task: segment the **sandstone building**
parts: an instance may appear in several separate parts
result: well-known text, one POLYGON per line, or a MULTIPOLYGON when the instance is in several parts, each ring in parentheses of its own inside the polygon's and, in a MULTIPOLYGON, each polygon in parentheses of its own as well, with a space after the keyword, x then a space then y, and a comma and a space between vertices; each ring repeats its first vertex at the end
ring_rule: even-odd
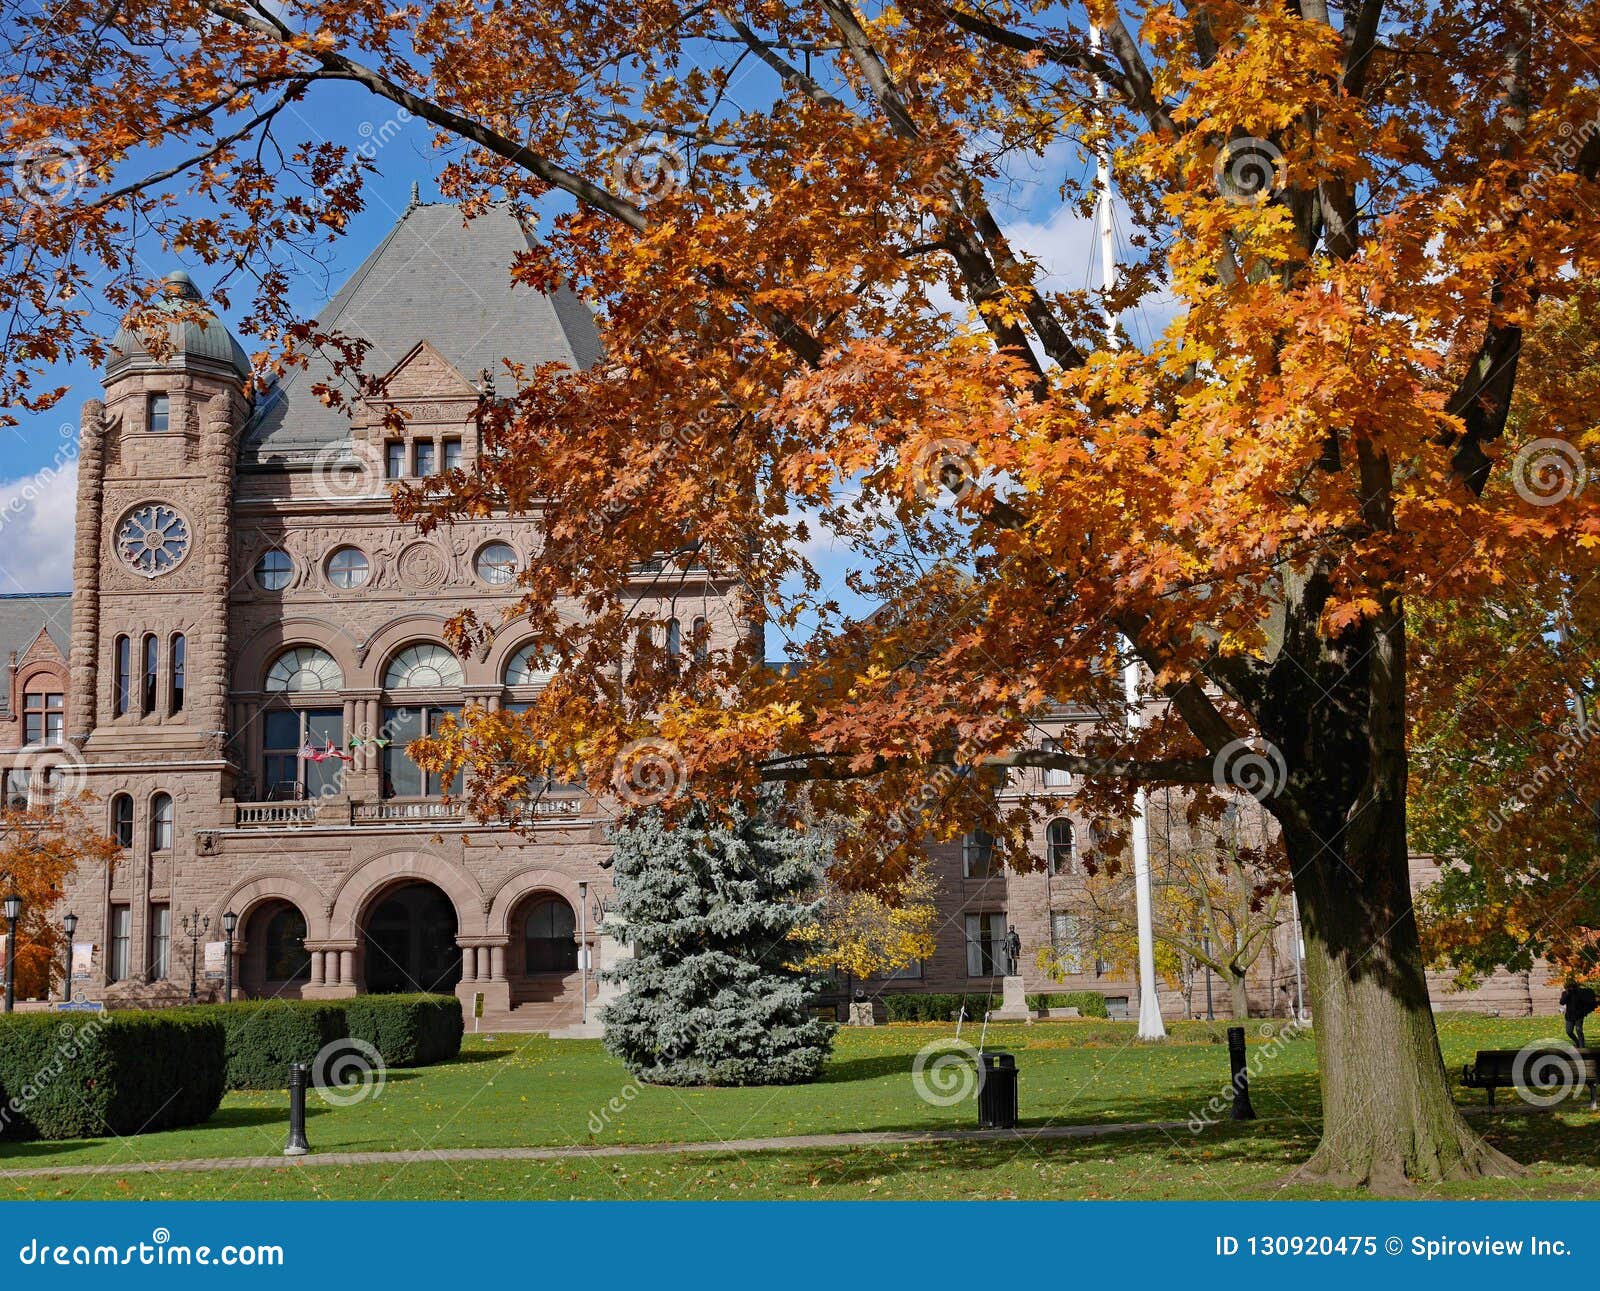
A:
MULTIPOLYGON (((66 904, 80 918, 75 941, 92 948, 74 983, 75 995, 117 1003, 185 1000, 192 969, 201 995, 215 998, 224 914, 237 915, 234 979, 243 994, 336 997, 365 991, 454 990, 487 1026, 545 1028, 577 1021, 581 936, 597 969, 614 950, 598 933, 609 888, 606 805, 573 790, 548 794, 527 829, 513 832, 469 821, 404 754, 405 744, 463 705, 514 706, 535 695, 545 676, 512 622, 465 660, 444 647, 444 622, 470 605, 487 624, 519 595, 512 578, 538 541, 533 518, 496 517, 458 523, 426 538, 393 518, 388 483, 474 463, 483 375, 506 359, 590 365, 601 356, 596 326, 575 296, 510 289, 506 270, 527 236, 509 211, 494 210, 465 226, 454 206, 413 204, 320 315, 323 324, 368 340, 367 371, 384 373, 383 400, 356 401, 354 416, 326 407, 311 387, 338 378, 314 365, 247 401, 248 359, 220 321, 171 323, 170 353, 154 358, 132 333, 118 333, 104 375, 105 396, 83 410, 72 593, 0 598, 0 657, 10 661, 0 732, 7 796, 23 800, 42 765, 92 796, 125 856, 111 873, 79 873, 66 904), (406 411, 403 436, 383 426, 390 405, 406 411)), ((1056 907, 1080 876, 1082 822, 1065 819, 1040 828, 1040 871, 995 873, 978 838, 938 856, 943 921, 935 957, 869 990, 997 991, 1002 939, 1014 925, 1028 948, 1079 935, 1056 907)), ((740 630, 733 586, 700 570, 661 596, 641 574, 642 608, 654 618, 724 645, 740 630)), ((1288 1009, 1294 952, 1284 928, 1258 971, 1251 1002, 1263 1013, 1288 1009)), ((1096 989, 1124 1009, 1138 992, 1088 957, 1064 983, 1045 981, 1024 953, 1029 990, 1096 989)), ((1543 1002, 1543 984, 1501 976, 1490 1005, 1515 1012, 1543 1002)), ((195 285, 179 273, 167 282, 173 300, 201 301, 195 285)), ((1168 1016, 1197 1008, 1193 982, 1186 1001, 1166 992, 1168 1016)))

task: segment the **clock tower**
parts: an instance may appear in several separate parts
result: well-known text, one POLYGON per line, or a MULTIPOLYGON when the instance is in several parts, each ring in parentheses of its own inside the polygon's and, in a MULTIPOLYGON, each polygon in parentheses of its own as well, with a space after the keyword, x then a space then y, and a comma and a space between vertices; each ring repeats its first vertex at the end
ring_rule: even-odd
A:
POLYGON ((237 432, 248 410, 243 391, 250 372, 248 358, 184 272, 167 277, 157 309, 172 316, 158 344, 149 331, 118 330, 105 369, 105 401, 86 405, 81 432, 71 665, 73 678, 90 681, 73 687, 67 733, 92 762, 135 757, 172 768, 222 770, 225 719, 230 522, 237 432))

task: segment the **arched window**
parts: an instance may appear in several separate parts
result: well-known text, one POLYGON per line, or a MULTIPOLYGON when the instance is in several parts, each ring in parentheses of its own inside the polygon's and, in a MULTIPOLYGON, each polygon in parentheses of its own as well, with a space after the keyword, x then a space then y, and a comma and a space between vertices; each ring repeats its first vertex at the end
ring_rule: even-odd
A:
POLYGON ((666 650, 669 658, 675 661, 681 657, 682 644, 681 637, 681 628, 679 620, 675 617, 668 620, 666 630, 666 650))
POLYGON ((170 795, 163 793, 157 795, 152 799, 150 837, 152 851, 168 851, 173 847, 174 816, 173 800, 170 795))
POLYGON ((1047 830, 1047 856, 1051 875, 1070 874, 1074 867, 1074 837, 1072 823, 1063 817, 1051 821, 1047 830))
POLYGON ((530 643, 517 651, 508 662, 505 677, 505 684, 513 686, 545 685, 556 675, 536 643, 530 643))
POLYGON ((691 631, 691 647, 693 660, 697 663, 704 663, 708 657, 709 649, 709 631, 707 619, 702 616, 698 616, 692 620, 691 631))
POLYGON ((459 659, 444 646, 436 643, 420 643, 404 649, 393 657, 384 673, 384 687, 391 690, 460 686, 464 680, 459 659))
POLYGON ((568 972, 576 970, 578 962, 578 948, 575 938, 575 915, 570 905, 558 898, 547 898, 536 903, 529 912, 525 926, 526 971, 530 973, 549 972, 568 972))
POLYGON ((268 923, 265 935, 265 979, 274 983, 309 979, 310 974, 310 955, 304 945, 307 929, 305 918, 296 907, 286 906, 274 914, 268 923))
POLYGON ((141 715, 149 715, 154 713, 156 707, 159 643, 154 633, 144 636, 142 650, 141 715))
POLYGON ((292 648, 279 655, 267 673, 265 688, 268 692, 300 692, 337 690, 343 688, 344 680, 338 664, 328 652, 316 647, 305 646, 292 648))
POLYGON ((120 716, 127 714, 131 706, 131 639, 126 635, 120 635, 115 639, 114 656, 114 692, 113 696, 114 714, 120 716))
POLYGON ((169 683, 170 693, 170 711, 174 713, 181 712, 183 708, 186 679, 186 639, 182 633, 172 636, 170 651, 169 683))
POLYGON ((129 794, 118 794, 112 799, 111 812, 113 838, 117 845, 124 848, 132 848, 134 840, 134 802, 129 794))
POLYGON ((976 829, 964 835, 962 843, 964 875, 970 878, 983 878, 999 874, 993 836, 983 829, 976 829))

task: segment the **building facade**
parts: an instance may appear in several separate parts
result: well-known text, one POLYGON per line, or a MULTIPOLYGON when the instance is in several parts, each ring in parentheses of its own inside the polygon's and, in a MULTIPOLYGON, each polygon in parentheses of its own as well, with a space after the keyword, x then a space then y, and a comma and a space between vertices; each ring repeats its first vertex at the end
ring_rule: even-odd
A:
MULTIPOLYGON (((0 648, 10 659, 0 730, 7 799, 25 801, 38 775, 91 798, 123 852, 114 869, 76 875, 65 906, 78 917, 74 994, 115 1004, 151 1005, 219 994, 232 915, 231 976, 241 994, 316 998, 395 990, 453 990, 485 1026, 559 1029, 578 1022, 580 986, 618 950, 599 931, 609 890, 606 804, 573 789, 549 792, 517 831, 466 820, 441 783, 408 760, 405 745, 466 705, 517 706, 535 695, 546 677, 517 624, 498 613, 519 599, 515 577, 539 542, 537 518, 499 516, 458 522, 425 536, 394 519, 389 485, 475 462, 486 378, 507 359, 589 366, 601 356, 594 322, 574 296, 510 289, 506 271, 528 237, 511 212, 496 209, 465 226, 454 206, 414 204, 322 312, 322 325, 367 341, 364 370, 383 375, 373 396, 316 362, 249 400, 247 357, 182 273, 166 283, 174 319, 157 354, 126 330, 115 337, 100 399, 83 409, 72 593, 0 598, 0 648), (445 647, 446 621, 469 607, 493 633, 466 659, 445 647), (330 407, 322 387, 338 392, 349 408, 330 407)), ((1077 936, 1060 907, 1081 877, 1083 822, 1064 817, 1039 828, 1040 869, 1025 874, 995 869, 977 837, 935 856, 941 891, 939 951, 930 960, 867 989, 996 992, 1007 965, 999 947, 1014 926, 1026 947, 1019 966, 1031 991, 1100 990, 1116 1013, 1138 1008, 1130 981, 1088 961, 1060 981, 1044 977, 1031 951, 1077 936)), ((742 630, 736 586, 698 570, 661 595, 641 573, 641 609, 668 637, 729 645, 742 630)), ((1287 1011, 1293 939, 1282 929, 1251 984, 1257 1012, 1287 1011)), ((1530 982, 1499 981, 1493 1006, 1521 1012, 1540 1003, 1530 982)), ((1193 984, 1164 994, 1168 1015, 1197 1012, 1193 984)))

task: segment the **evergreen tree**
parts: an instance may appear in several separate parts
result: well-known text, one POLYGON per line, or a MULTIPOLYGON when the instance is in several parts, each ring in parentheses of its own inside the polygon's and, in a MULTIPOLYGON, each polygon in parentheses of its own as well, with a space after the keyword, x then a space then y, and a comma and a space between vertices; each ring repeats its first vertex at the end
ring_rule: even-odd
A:
POLYGON ((780 815, 735 812, 730 820, 713 822, 703 806, 670 826, 658 809, 637 813, 617 831, 614 855, 616 894, 611 914, 623 923, 635 953, 606 975, 626 992, 602 1011, 606 1046, 643 1082, 675 1085, 799 1084, 816 1078, 829 1050, 835 1024, 812 1017, 809 1001, 821 984, 795 967, 813 948, 795 930, 815 926, 816 904, 807 899, 824 864, 822 841, 813 833, 788 826, 780 815))

